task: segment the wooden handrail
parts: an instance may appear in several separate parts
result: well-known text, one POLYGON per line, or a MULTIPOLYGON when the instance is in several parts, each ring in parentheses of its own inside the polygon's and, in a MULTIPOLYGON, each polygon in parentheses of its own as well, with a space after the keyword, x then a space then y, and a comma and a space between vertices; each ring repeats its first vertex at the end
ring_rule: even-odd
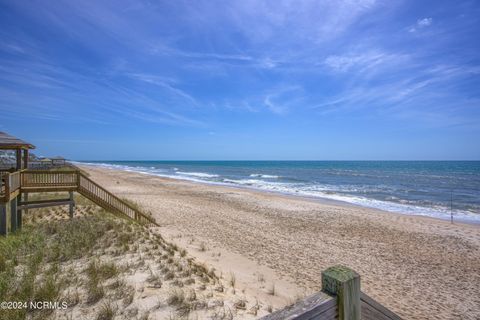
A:
POLYGON ((126 202, 113 194, 92 180, 82 173, 78 171, 78 190, 81 194, 90 198, 94 198, 94 202, 102 201, 107 204, 110 208, 115 210, 128 216, 133 219, 141 222, 145 220, 149 223, 158 226, 156 222, 152 217, 148 216, 134 208, 126 202), (91 190, 87 187, 82 185, 82 180, 94 187, 95 191, 91 190), (107 196, 102 198, 99 194, 103 193, 107 196))
POLYGON ((22 172, 33 173, 52 174, 61 173, 63 174, 68 173, 75 174, 80 172, 77 170, 57 170, 53 171, 34 169, 24 169, 20 171, 22 172))

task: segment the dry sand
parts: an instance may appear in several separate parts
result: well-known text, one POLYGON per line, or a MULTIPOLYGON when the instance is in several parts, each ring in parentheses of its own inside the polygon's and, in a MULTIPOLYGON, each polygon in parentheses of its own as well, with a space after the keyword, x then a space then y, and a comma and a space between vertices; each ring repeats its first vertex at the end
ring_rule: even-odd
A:
POLYGON ((151 212, 161 225, 161 232, 188 249, 189 253, 226 274, 234 274, 238 285, 247 293, 270 301, 275 310, 291 302, 297 297, 319 289, 322 270, 335 264, 345 264, 361 274, 363 291, 405 319, 480 319, 480 226, 456 223, 415 216, 403 215, 329 202, 324 203, 312 200, 244 189, 200 184, 111 169, 82 166, 93 179, 116 194, 135 201, 151 212), (275 295, 269 295, 274 287, 275 295))
MULTIPOLYGON (((32 236, 32 232, 46 235, 44 246, 48 248, 36 271, 35 296, 68 303, 68 307, 44 312, 27 313, 27 319, 77 319, 88 320, 111 319, 121 320, 188 319, 210 319, 215 320, 232 319, 252 320, 270 313, 271 305, 260 300, 257 296, 246 294, 233 282, 230 274, 221 275, 219 271, 191 261, 190 255, 162 237, 157 227, 145 228, 137 224, 132 224, 123 219, 116 219, 88 200, 78 197, 73 220, 69 221, 68 206, 37 209, 30 209, 24 224, 35 226, 39 229, 28 229, 26 237, 32 236), (54 291, 42 290, 43 280, 51 277, 53 272, 53 279, 49 287, 58 289, 58 299, 51 298, 54 291), (85 246, 81 248, 71 245, 80 240, 85 246), (64 254, 72 254, 72 259, 64 259, 64 254), (93 243, 89 243, 90 237, 94 237, 93 243), (59 254, 54 253, 60 245, 59 254)), ((15 283, 22 281, 24 276, 21 270, 29 269, 27 257, 35 253, 35 248, 23 248, 27 251, 17 256, 17 265, 13 277, 3 277, 11 283, 7 287, 9 301, 15 301, 12 295, 18 298, 21 294, 15 290, 15 283)), ((9 310, 6 314, 0 313, 0 319, 16 319, 14 310, 9 310)), ((57 198, 63 194, 56 193, 57 198)))

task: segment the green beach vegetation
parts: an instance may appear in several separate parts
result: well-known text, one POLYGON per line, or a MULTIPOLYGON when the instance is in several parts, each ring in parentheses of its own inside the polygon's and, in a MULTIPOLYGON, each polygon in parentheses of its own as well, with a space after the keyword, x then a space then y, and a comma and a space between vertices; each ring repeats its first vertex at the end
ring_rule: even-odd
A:
MULTIPOLYGON (((0 320, 76 318, 87 315, 96 319, 112 319, 119 315, 129 319, 144 319, 167 316, 173 320, 188 317, 191 312, 213 314, 218 318, 229 318, 233 311, 227 311, 228 299, 233 309, 238 305, 242 313, 245 308, 244 304, 237 304, 235 299, 216 288, 225 286, 223 282, 232 284, 232 279, 222 279, 204 265, 194 262, 183 249, 164 240, 160 234, 131 220, 118 217, 98 207, 82 197, 78 197, 75 218, 69 220, 67 208, 31 209, 26 217, 23 230, 0 239, 0 301, 42 302, 46 301, 66 304, 66 308, 35 310, 29 307, 5 309, 0 313, 0 320), (153 298, 153 307, 147 307, 153 298)), ((251 312, 256 312, 259 307, 256 303, 251 312)), ((33 194, 32 198, 45 198, 33 194)))

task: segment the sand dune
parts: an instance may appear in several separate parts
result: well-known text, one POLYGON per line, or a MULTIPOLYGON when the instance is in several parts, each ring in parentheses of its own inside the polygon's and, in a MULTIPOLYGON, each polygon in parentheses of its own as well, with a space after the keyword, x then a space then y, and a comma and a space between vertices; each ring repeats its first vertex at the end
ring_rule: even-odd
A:
POLYGON ((135 201, 151 212, 162 226, 161 231, 197 257, 225 273, 232 272, 246 292, 270 299, 273 306, 277 308, 294 300, 298 296, 319 289, 321 271, 331 265, 344 264, 356 270, 362 277, 362 290, 406 319, 480 319, 480 225, 451 224, 447 221, 390 213, 329 202, 323 203, 311 200, 249 190, 199 184, 116 170, 83 166, 95 180, 115 193, 135 201), (275 288, 275 296, 268 294, 275 288))

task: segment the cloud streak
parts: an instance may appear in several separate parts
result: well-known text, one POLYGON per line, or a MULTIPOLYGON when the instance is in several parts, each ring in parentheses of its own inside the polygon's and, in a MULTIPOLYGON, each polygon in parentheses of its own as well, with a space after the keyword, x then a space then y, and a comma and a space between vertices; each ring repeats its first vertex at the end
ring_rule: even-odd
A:
POLYGON ((432 25, 433 21, 433 19, 431 18, 424 18, 417 20, 417 22, 414 26, 410 27, 408 31, 412 33, 414 33, 418 31, 428 27, 432 25))
POLYGON ((472 2, 459 5, 440 3, 432 11, 414 1, 344 0, 255 1, 135 1, 65 1, 46 2, 33 0, 29 2, 13 1, 4 4, 0 13, 0 120, 10 123, 18 117, 34 119, 43 124, 54 123, 58 126, 65 122, 74 125, 82 122, 93 128, 146 127, 172 134, 181 129, 188 132, 200 129, 222 135, 221 128, 244 128, 256 132, 251 123, 264 127, 289 123, 329 123, 334 119, 370 118, 372 128, 388 120, 415 123, 418 130, 424 122, 432 127, 473 128, 472 121, 480 119, 478 110, 480 77, 476 36, 480 27, 476 14, 480 6, 472 2))

